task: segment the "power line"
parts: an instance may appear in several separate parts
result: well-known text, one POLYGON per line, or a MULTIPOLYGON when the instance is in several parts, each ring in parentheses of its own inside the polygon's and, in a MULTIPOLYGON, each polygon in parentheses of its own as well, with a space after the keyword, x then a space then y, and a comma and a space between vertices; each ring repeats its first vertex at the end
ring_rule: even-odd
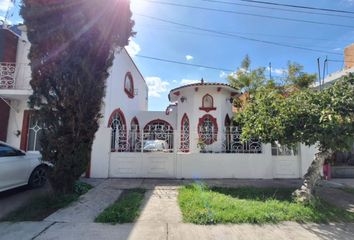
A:
MULTIPOLYGON (((172 28, 168 26, 162 25, 157 25, 140 23, 139 26, 146 26, 150 27, 146 30, 156 29, 157 30, 163 30, 175 32, 186 33, 199 35, 212 36, 226 38, 226 37, 219 34, 213 34, 203 33, 199 31, 193 30, 188 30, 187 31, 185 27, 180 27, 172 28)), ((302 36, 288 35, 270 34, 266 33, 246 32, 226 32, 228 33, 246 35, 252 35, 268 37, 275 38, 281 38, 296 39, 300 39, 318 41, 330 41, 329 39, 319 38, 304 37, 302 36)))
POLYGON ((354 16, 350 16, 337 14, 325 13, 317 12, 313 12, 298 10, 290 9, 278 8, 274 7, 262 6, 247 4, 238 3, 228 2, 213 0, 200 0, 202 1, 214 3, 219 3, 232 5, 249 7, 265 9, 269 9, 273 10, 291 12, 302 13, 316 15, 330 16, 334 17, 349 18, 354 18, 354 16))
POLYGON ((198 64, 188 63, 172 60, 160 58, 143 55, 138 54, 138 55, 135 56, 138 57, 153 60, 163 62, 176 64, 189 66, 192 67, 200 67, 208 69, 216 70, 221 71, 231 72, 235 70, 228 69, 222 68, 221 68, 210 66, 202 65, 198 64))
POLYGON ((156 4, 167 5, 186 8, 203 10, 208 11, 218 12, 232 14, 242 15, 256 17, 269 18, 273 19, 289 21, 305 23, 316 24, 330 26, 342 27, 354 29, 354 26, 340 24, 332 23, 328 23, 309 20, 293 19, 295 18, 279 17, 266 15, 249 13, 233 11, 231 10, 225 10, 212 8, 204 7, 189 5, 175 3, 159 1, 155 0, 144 0, 144 1, 156 4))
POLYGON ((217 31, 215 30, 198 27, 186 24, 176 22, 169 20, 159 18, 142 14, 136 13, 136 15, 140 16, 154 20, 172 24, 175 25, 186 27, 191 29, 195 29, 201 31, 219 34, 222 35, 236 38, 244 40, 263 43, 272 45, 285 47, 290 48, 297 49, 314 52, 318 52, 336 55, 343 55, 341 54, 328 51, 310 48, 291 45, 283 43, 275 42, 264 40, 262 40, 246 37, 235 34, 217 31))
POLYGON ((354 63, 354 61, 339 60, 331 59, 327 59, 327 61, 333 62, 348 63, 354 63))
MULTIPOLYGON (((322 8, 306 6, 302 5, 284 4, 280 3, 264 1, 254 0, 241 0, 239 1, 248 2, 262 4, 271 5, 288 7, 293 8, 297 8, 315 10, 320 11, 333 12, 350 14, 354 14, 354 12, 352 11, 351 11, 336 9, 322 8)), ((216 3, 216 1, 226 3, 231 4, 233 3, 221 1, 215 0, 216 3)))

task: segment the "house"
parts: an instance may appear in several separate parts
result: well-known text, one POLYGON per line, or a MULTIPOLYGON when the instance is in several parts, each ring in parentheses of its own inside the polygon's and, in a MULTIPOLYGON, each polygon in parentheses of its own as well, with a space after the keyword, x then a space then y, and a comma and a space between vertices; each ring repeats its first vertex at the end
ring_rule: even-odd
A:
MULTIPOLYGON (((348 152, 336 152, 333 161, 332 165, 331 170, 332 177, 343 178, 354 178, 354 144, 352 150, 348 152)), ((354 43, 344 48, 344 68, 340 70, 330 74, 325 77, 321 85, 319 84, 316 85, 316 88, 321 89, 331 85, 344 76, 347 76, 349 73, 354 74, 354 43)))
POLYGON ((334 83, 337 80, 344 76, 348 75, 349 73, 353 73, 354 75, 354 43, 345 48, 344 51, 344 68, 340 70, 333 73, 331 73, 323 79, 321 83, 319 83, 317 82, 315 86, 317 88, 325 87, 329 85, 334 83))
MULTIPOLYGON (((168 96, 171 103, 164 111, 148 111, 148 88, 142 75, 125 48, 117 50, 107 83, 106 92, 101 110, 102 115, 92 148, 90 167, 88 171, 88 176, 101 178, 114 177, 181 178, 299 178, 304 175, 313 158, 314 149, 302 146, 295 152, 280 146, 263 144, 256 138, 245 143, 240 141, 241 128, 232 124, 232 100, 239 95, 239 91, 227 84, 205 82, 202 78, 201 82, 182 86, 171 90, 168 96)), ((31 76, 27 56, 30 45, 26 36, 26 26, 18 26, 14 32, 10 27, 3 26, 0 32, 0 37, 3 48, 0 66, 0 139, 27 151, 36 151, 40 150, 39 138, 43 130, 40 123, 32 115, 26 103, 32 91, 29 84, 31 76)))

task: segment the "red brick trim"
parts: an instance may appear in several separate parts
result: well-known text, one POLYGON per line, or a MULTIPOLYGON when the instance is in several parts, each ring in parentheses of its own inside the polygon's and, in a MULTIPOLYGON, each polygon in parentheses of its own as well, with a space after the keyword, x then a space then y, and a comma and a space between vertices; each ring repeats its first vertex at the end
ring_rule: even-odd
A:
POLYGON ((198 109, 206 112, 209 112, 217 109, 218 108, 214 107, 214 101, 213 97, 209 94, 208 93, 204 95, 202 99, 202 107, 198 107, 200 108, 198 109), (204 104, 204 99, 207 97, 211 97, 212 103, 212 107, 205 107, 204 104))
POLYGON ((206 111, 204 112, 209 112, 217 109, 215 107, 209 108, 200 107, 199 110, 206 111))
MULTIPOLYGON (((113 118, 116 113, 118 113, 118 116, 119 114, 123 122, 123 124, 125 127, 125 134, 127 137, 127 129, 126 120, 124 114, 120 108, 116 109, 115 109, 110 116, 108 123, 108 127, 111 128, 111 123, 112 125, 113 118)), ((112 149, 110 150, 113 152, 116 150, 112 149)))
POLYGON ((124 79, 124 90, 128 97, 130 98, 134 98, 134 82, 133 77, 131 73, 132 72, 127 72, 124 79), (131 88, 130 90, 125 87, 126 85, 126 81, 130 81, 131 88))
POLYGON ((116 109, 111 113, 108 123, 108 127, 112 127, 111 126, 113 119, 114 115, 117 113, 122 117, 123 123, 126 127, 126 121, 123 111, 119 108, 117 109, 116 109))
POLYGON ((138 126, 137 131, 140 131, 140 127, 139 122, 136 116, 132 118, 134 119, 131 120, 131 125, 132 127, 133 123, 136 123, 134 124, 138 126))
POLYGON ((147 129, 148 125, 160 122, 162 122, 170 126, 172 132, 173 130, 173 129, 172 125, 168 122, 164 120, 160 119, 157 119, 153 120, 147 123, 144 127, 144 131, 145 131, 149 130, 147 129))
POLYGON ((24 151, 27 151, 28 147, 28 138, 29 126, 29 122, 30 118, 31 110, 24 110, 23 116, 22 129, 21 134, 20 149, 24 151))
MULTIPOLYGON (((188 121, 189 131, 190 134, 190 124, 189 119, 186 113, 185 112, 181 119, 181 126, 180 141, 181 141, 180 144, 181 142, 180 146, 182 143, 182 137, 183 127, 183 123, 186 119, 187 123, 188 121)), ((188 144, 188 149, 179 149, 183 152, 189 152, 190 150, 190 139, 189 137, 188 144)))

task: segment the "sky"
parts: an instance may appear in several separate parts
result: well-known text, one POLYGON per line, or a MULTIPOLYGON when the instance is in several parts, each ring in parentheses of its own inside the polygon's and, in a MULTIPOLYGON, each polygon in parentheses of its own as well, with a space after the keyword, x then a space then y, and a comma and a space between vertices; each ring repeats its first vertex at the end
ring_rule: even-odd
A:
MULTIPOLYGON (((131 0, 131 6, 135 23, 134 30, 137 34, 131 40, 128 49, 138 67, 142 73, 149 87, 149 110, 164 110, 169 103, 167 95, 170 90, 181 85, 198 81, 202 78, 208 82, 220 82, 227 83, 227 75, 236 70, 247 53, 251 57, 251 68, 272 66, 272 76, 281 76, 286 68, 288 61, 294 61, 304 65, 304 71, 312 73, 318 73, 317 58, 321 60, 321 75, 323 70, 323 61, 327 58, 336 62, 328 61, 326 72, 331 73, 343 69, 343 49, 354 41, 354 4, 354 0, 261 0, 265 2, 270 2, 349 11, 353 13, 334 12, 284 7, 239 0, 131 0), (216 69, 209 69, 204 67, 190 66, 152 60, 151 57, 190 64, 208 66, 216 69)), ((0 16, 4 17, 7 9, 9 9, 9 21, 15 24, 23 21, 18 14, 19 10, 18 1, 15 5, 9 0, 0 0, 0 16)))

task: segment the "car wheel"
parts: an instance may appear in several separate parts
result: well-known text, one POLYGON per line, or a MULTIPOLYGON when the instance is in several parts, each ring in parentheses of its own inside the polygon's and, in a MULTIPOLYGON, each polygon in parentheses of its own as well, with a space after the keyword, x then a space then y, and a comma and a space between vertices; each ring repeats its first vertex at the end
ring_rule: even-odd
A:
POLYGON ((44 166, 40 166, 40 167, 35 168, 32 173, 29 180, 29 187, 33 188, 37 188, 41 187, 46 183, 47 179, 46 169, 44 166))

